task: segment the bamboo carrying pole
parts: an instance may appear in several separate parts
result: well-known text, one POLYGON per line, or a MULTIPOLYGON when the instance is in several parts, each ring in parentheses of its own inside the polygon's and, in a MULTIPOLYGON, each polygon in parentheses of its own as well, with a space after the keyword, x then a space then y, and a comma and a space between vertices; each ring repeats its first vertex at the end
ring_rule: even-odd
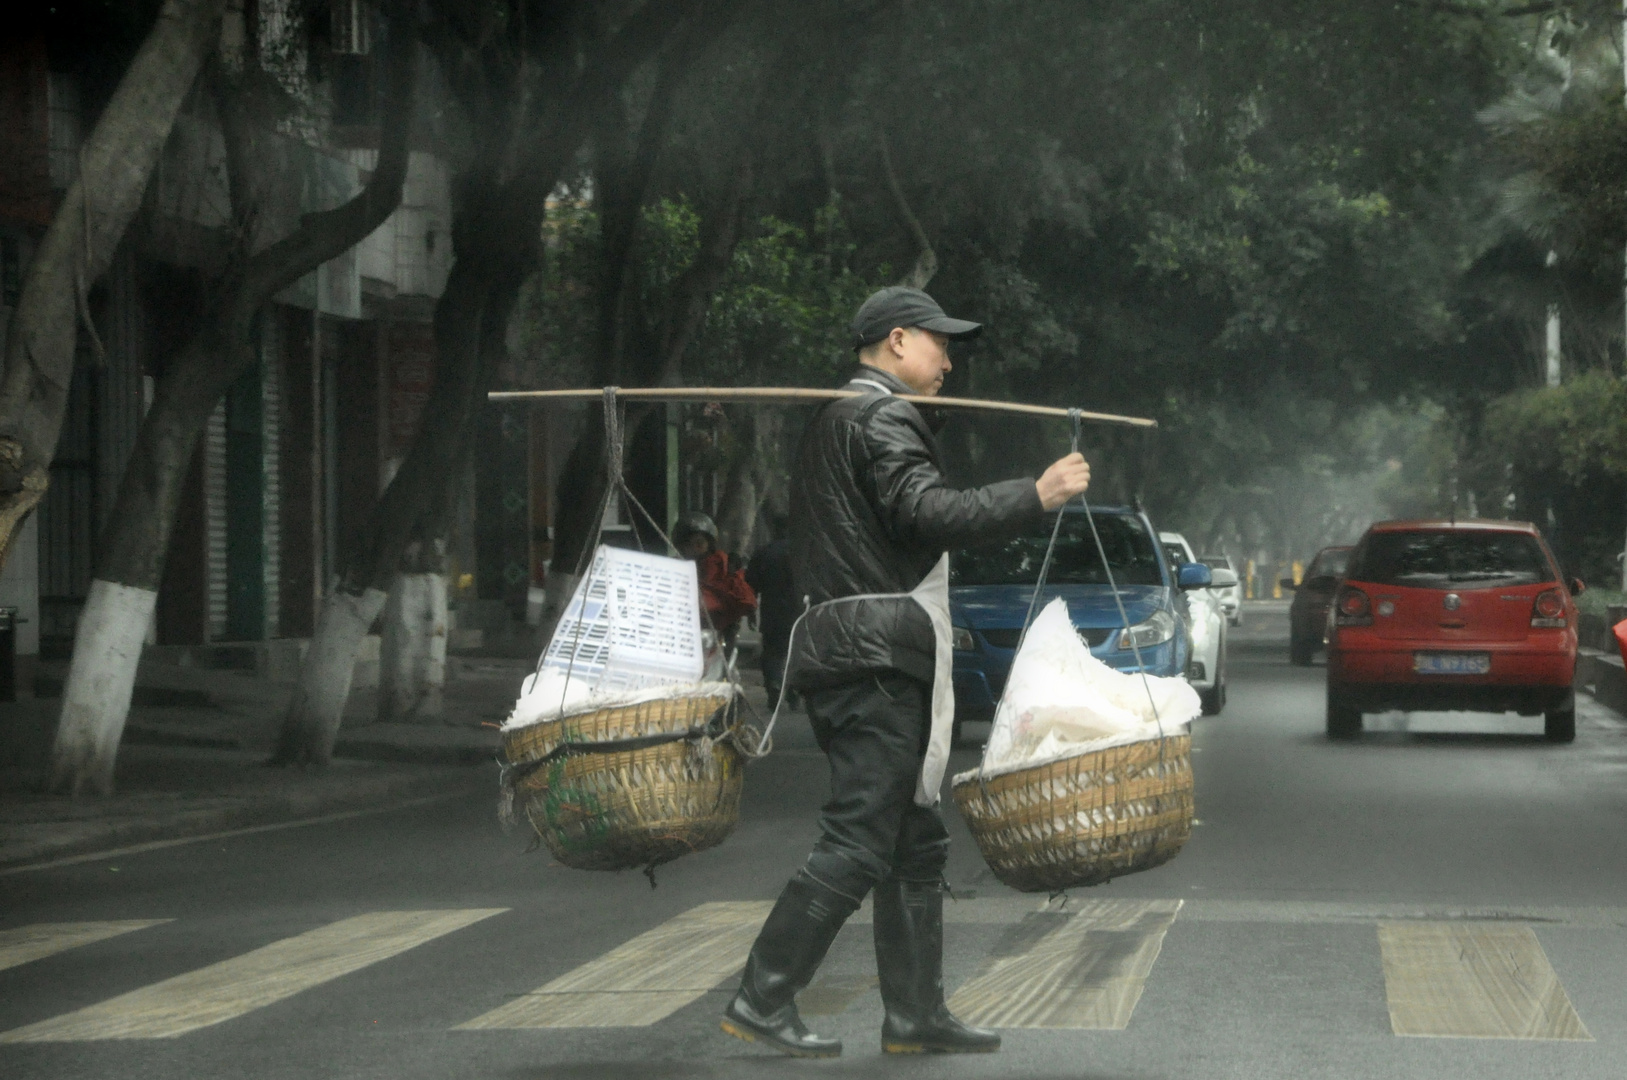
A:
MULTIPOLYGON (((617 398, 633 401, 751 403, 787 405, 806 404, 861 395, 859 391, 785 387, 669 387, 665 388, 614 388, 617 398)), ((920 406, 1005 412, 1067 419, 1074 415, 1066 408, 978 399, 899 394, 900 398, 920 406)), ((550 402, 604 400, 603 389, 497 391, 487 394, 490 401, 497 402, 523 401, 550 402)), ((1148 429, 1157 427, 1157 420, 1080 410, 1077 415, 1082 421, 1148 429)))

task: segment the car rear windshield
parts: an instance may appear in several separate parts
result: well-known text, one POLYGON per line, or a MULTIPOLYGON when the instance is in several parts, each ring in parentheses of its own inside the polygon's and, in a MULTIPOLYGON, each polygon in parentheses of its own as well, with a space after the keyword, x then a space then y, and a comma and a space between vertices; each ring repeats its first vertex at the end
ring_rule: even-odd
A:
POLYGON ((1351 550, 1346 548, 1338 551, 1324 551, 1318 554, 1304 575, 1307 580, 1318 577, 1344 577, 1351 554, 1351 550))
POLYGON ((1539 583, 1553 580, 1553 573, 1538 540, 1529 533, 1445 530, 1381 532, 1370 534, 1347 575, 1354 580, 1407 587, 1471 589, 1539 583))
MULTIPOLYGON (((959 551, 951 557, 951 578, 954 585, 1033 585, 1037 580, 1051 532, 1051 518, 1044 530, 1002 543, 959 551)), ((1116 584, 1164 585, 1154 542, 1139 519, 1121 514, 1097 514, 1095 520, 1116 584)), ((1108 577, 1084 514, 1064 514, 1047 584, 1108 584, 1108 577)))

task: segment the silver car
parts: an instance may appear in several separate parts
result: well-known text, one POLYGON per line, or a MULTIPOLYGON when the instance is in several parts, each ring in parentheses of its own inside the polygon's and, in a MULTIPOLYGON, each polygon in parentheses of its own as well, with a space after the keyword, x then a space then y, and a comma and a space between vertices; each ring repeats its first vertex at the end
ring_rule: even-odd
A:
POLYGON ((1221 610, 1232 627, 1240 626, 1242 621, 1242 610, 1241 605, 1242 593, 1241 574, 1231 557, 1226 555, 1204 555, 1201 560, 1213 570, 1229 570, 1238 582, 1224 588, 1217 588, 1213 590, 1219 598, 1221 610))
MULTIPOLYGON (((1186 592, 1192 635, 1192 657, 1187 674, 1188 682, 1198 691, 1205 715, 1218 715, 1226 704, 1226 627, 1229 620, 1221 606, 1221 595, 1236 586, 1237 578, 1231 570, 1223 568, 1212 572, 1214 580, 1212 587, 1186 592)), ((1178 532, 1159 532, 1159 538, 1173 567, 1198 562, 1188 541, 1178 532)))

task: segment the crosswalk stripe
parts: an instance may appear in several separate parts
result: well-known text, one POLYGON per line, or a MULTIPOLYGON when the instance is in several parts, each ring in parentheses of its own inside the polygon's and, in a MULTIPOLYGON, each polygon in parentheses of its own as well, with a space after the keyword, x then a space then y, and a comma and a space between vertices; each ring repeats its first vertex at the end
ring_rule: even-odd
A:
POLYGON ((171 921, 167 919, 50 923, 37 923, 0 931, 0 971, 58 953, 171 921))
POLYGON ((1592 1041, 1531 927, 1515 925, 1475 925, 1439 922, 1384 922, 1378 928, 1392 1029, 1397 1036, 1534 1039, 1592 1041))
POLYGON ((497 908, 372 913, 345 919, 263 947, 237 957, 155 983, 83 1009, 0 1034, 0 1043, 52 1042, 173 1037, 234 1018, 365 967, 509 909, 497 908))
POLYGON ((602 1027, 642 1027, 656 1023, 705 994, 741 968, 772 902, 706 902, 628 941, 613 950, 492 1011, 458 1026, 456 1030, 602 1027))
POLYGON ((1010 930, 979 972, 951 996, 949 1008, 968 1023, 991 1027, 1116 1030, 1126 1028, 1161 949, 1164 936, 1180 908, 1180 900, 1082 901, 1063 910, 1032 912, 1010 930))

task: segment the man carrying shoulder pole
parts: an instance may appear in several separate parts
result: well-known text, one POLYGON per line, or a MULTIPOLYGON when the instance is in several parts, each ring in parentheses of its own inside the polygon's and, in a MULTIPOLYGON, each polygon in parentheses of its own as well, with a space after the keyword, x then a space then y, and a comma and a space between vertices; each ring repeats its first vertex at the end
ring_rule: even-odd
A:
POLYGON ((898 286, 880 290, 862 305, 851 326, 860 365, 846 386, 861 395, 829 402, 818 411, 802 438, 792 484, 792 564, 797 590, 811 605, 792 637, 786 683, 802 694, 814 733, 831 766, 831 796, 820 812, 820 838, 806 862, 784 889, 751 950, 740 987, 721 1020, 724 1031, 796 1056, 837 1057, 842 1043, 808 1032, 796 1010, 795 995, 808 985, 844 922, 874 889, 874 941, 885 1015, 881 1042, 888 1053, 993 1052, 1001 1046, 998 1034, 965 1026, 946 1008, 942 980, 942 879, 949 837, 936 808, 947 759, 953 715, 946 551, 1021 534, 1089 486, 1090 467, 1077 452, 1054 462, 1037 481, 1026 477, 959 492, 946 486, 934 437, 917 409, 896 394, 936 395, 951 369, 947 343, 976 336, 981 324, 951 318, 922 290, 898 286))

